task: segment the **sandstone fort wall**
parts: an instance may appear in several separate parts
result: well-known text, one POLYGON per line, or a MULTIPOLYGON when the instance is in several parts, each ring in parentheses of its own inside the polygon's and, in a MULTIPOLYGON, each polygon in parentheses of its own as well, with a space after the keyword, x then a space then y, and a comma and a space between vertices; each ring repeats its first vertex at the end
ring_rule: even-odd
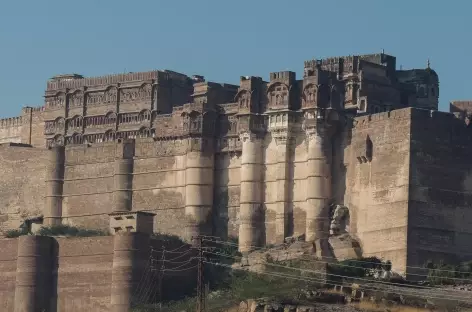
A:
MULTIPOLYGON (((197 234, 211 234, 225 238, 238 237, 240 252, 248 252, 268 244, 281 243, 288 237, 304 235, 306 240, 319 243, 317 254, 323 258, 329 238, 340 235, 332 231, 334 210, 349 212, 348 233, 357 238, 365 255, 376 255, 392 261, 396 270, 404 271, 407 264, 422 263, 434 236, 423 238, 422 218, 436 220, 439 228, 447 228, 450 234, 437 234, 437 240, 454 243, 443 255, 461 257, 468 234, 462 219, 447 220, 444 207, 454 207, 455 215, 468 216, 468 173, 467 156, 470 152, 457 138, 467 137, 463 111, 468 109, 470 102, 451 102, 451 114, 438 114, 419 107, 437 110, 439 89, 438 74, 428 66, 424 69, 395 70, 396 57, 378 54, 305 61, 303 78, 298 80, 294 71, 271 72, 267 82, 260 77, 240 77, 240 86, 208 82, 201 76, 188 76, 170 71, 155 71, 89 78, 74 74, 53 77, 47 84, 44 107, 23 109, 21 117, 0 121, 0 141, 19 142, 0 146, 0 171, 5 178, 0 185, 0 230, 16 228, 29 217, 44 215, 44 225, 69 224, 94 228, 108 228, 110 212, 143 211, 156 213, 153 231, 172 234, 188 239, 197 234), (446 201, 453 192, 459 193, 456 206, 446 201)), ((343 246, 351 252, 354 246, 343 246)))
POLYGON ((411 153, 410 196, 408 222, 409 226, 408 241, 408 264, 413 265, 423 264, 430 260, 437 261, 442 260, 449 262, 464 261, 470 259, 470 242, 472 238, 472 230, 470 226, 470 221, 472 217, 472 178, 470 163, 472 133, 462 120, 455 118, 452 114, 437 112, 412 110, 411 153))
MULTIPOLYGON (((376 255, 393 261, 396 270, 403 271, 407 263, 419 265, 440 249, 445 257, 466 258, 469 234, 467 227, 470 181, 468 165, 469 148, 467 144, 470 134, 462 122, 451 114, 408 108, 394 111, 353 118, 353 129, 344 128, 332 135, 331 186, 335 201, 344 203, 350 210, 350 231, 359 238, 365 255, 376 255), (425 235, 433 229, 438 235, 425 235), (435 236, 439 245, 433 248, 435 236), (421 220, 429 221, 424 227, 421 220)), ((259 213, 257 221, 261 243, 278 243, 286 236, 306 234, 308 213, 312 206, 307 199, 311 192, 308 134, 295 127, 291 133, 291 141, 283 143, 271 134, 252 140, 260 143, 258 169, 259 175, 253 183, 247 179, 244 150, 215 150, 213 169, 199 177, 197 182, 210 186, 211 192, 204 196, 212 198, 211 231, 221 237, 238 237, 241 226, 241 213, 241 196, 249 196, 240 189, 247 180, 256 191, 259 213)), ((189 141, 184 139, 162 140, 143 138, 132 141, 132 161, 129 209, 156 213, 154 231, 186 237, 188 186, 193 178, 190 171, 189 141)), ((117 159, 123 158, 123 143, 104 142, 92 144, 72 145, 65 148, 63 196, 61 216, 64 223, 95 228, 108 228, 108 215, 117 206, 117 159)), ((24 218, 44 214, 49 150, 14 144, 0 145, 1 167, 5 178, 0 188, 4 204, 1 214, 2 228, 18 228, 24 218)), ((248 143, 238 138, 242 148, 248 143)))
POLYGON ((349 207, 351 215, 351 229, 359 238, 363 249, 363 253, 367 256, 379 256, 392 261, 395 270, 404 271, 406 264, 407 246, 410 155, 410 143, 411 113, 410 108, 361 117, 356 117, 351 141, 344 154, 347 169, 345 203, 349 207))
MULTIPOLYGON (((56 259, 47 262, 46 272, 50 279, 34 282, 34 284, 24 286, 49 288, 48 298, 53 306, 57 305, 57 311, 101 311, 106 312, 110 311, 110 292, 112 281, 113 251, 113 237, 82 238, 75 239, 63 238, 56 239, 51 246, 51 252, 49 256, 56 259)), ((0 287, 0 303, 3 311, 15 311, 15 294, 18 275, 23 269, 18 261, 18 245, 19 239, 1 239, 0 246, 2 252, 0 256, 0 274, 2 278, 2 283, 0 287)), ((36 254, 40 257, 48 255, 36 254)), ((34 270, 34 266, 30 266, 30 270, 34 270)))
POLYGON ((2 176, 0 183, 0 196, 2 203, 0 210, 0 229, 17 229, 25 219, 43 214, 44 208, 45 185, 47 156, 47 150, 13 143, 6 143, 0 146, 0 172, 2 176))
MULTIPOLYGON (((36 311, 41 307, 48 311, 65 311, 72 312, 95 311, 99 312, 120 311, 129 311, 123 307, 129 307, 128 298, 133 297, 143 303, 156 298, 152 293, 143 297, 142 282, 145 275, 155 274, 151 269, 159 270, 157 259, 161 259, 163 247, 170 251, 182 245, 177 242, 166 242, 150 239, 149 235, 141 233, 126 233, 113 236, 73 238, 57 238, 38 236, 25 236, 15 239, 0 239, 0 275, 2 279, 0 286, 0 308, 4 311, 36 311), (155 259, 156 264, 150 260, 155 259)), ((166 264, 167 270, 163 281, 167 288, 163 295, 175 295, 176 291, 180 292, 192 289, 195 282, 195 270, 182 271, 174 270, 183 261, 189 260, 192 255, 181 257, 179 264, 166 264)))

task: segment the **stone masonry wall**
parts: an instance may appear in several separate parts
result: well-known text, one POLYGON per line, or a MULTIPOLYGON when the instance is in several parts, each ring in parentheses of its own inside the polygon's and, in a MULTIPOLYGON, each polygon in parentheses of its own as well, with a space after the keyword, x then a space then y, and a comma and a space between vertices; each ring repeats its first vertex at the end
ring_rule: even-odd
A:
POLYGON ((453 114, 420 110, 412 110, 410 199, 408 221, 409 230, 408 243, 408 265, 413 266, 421 266, 428 260, 449 262, 470 260, 472 256, 470 252, 470 243, 472 239, 472 230, 470 224, 472 217, 472 174, 470 165, 472 130, 465 125, 463 120, 455 118, 453 114))
MULTIPOLYGON (((185 186, 185 154, 181 153, 171 154, 170 147, 164 143, 150 139, 136 140, 132 185, 132 210, 153 212, 157 214, 155 221, 155 232, 183 235, 184 202, 185 186), (165 153, 166 149, 169 153, 165 153)), ((97 228, 108 228, 108 213, 112 212, 114 203, 114 164, 116 144, 113 142, 89 146, 83 145, 66 148, 66 155, 63 210, 63 217, 65 222, 76 225, 97 228)))
POLYGON ((0 119, 0 143, 6 143, 10 142, 17 143, 22 143, 22 138, 21 136, 23 128, 22 117, 14 117, 12 118, 0 119))
POLYGON ((62 210, 63 222, 78 226, 83 226, 95 228, 108 228, 108 213, 112 212, 114 183, 113 178, 114 173, 115 143, 103 144, 89 147, 85 145, 73 146, 66 149, 66 156, 63 192, 63 208, 62 210))
POLYGON ((118 311, 112 305, 117 304, 116 295, 123 296, 134 295, 150 258, 149 252, 150 246, 149 236, 141 233, 129 233, 115 236, 68 238, 36 236, 24 236, 13 239, 0 239, 0 274, 2 282, 0 286, 0 311, 32 311, 37 309, 55 312, 63 311, 74 312, 96 311, 101 312, 118 311), (133 293, 127 293, 128 287, 133 293))
POLYGON ((34 148, 15 144, 5 144, 0 146, 0 171, 2 178, 0 184, 0 230, 15 228, 19 227, 25 218, 42 214, 44 205, 46 166, 47 158, 45 149, 34 148))
POLYGON ((18 143, 29 144, 38 147, 45 147, 44 126, 44 121, 43 117, 44 107, 24 107, 20 116, 10 118, 0 119, 0 144, 5 143, 18 143))
POLYGON ((17 263, 17 239, 0 239, 0 274, 2 282, 0 284, 0 309, 3 311, 13 311, 14 307, 15 287, 17 263))
POLYGON ((402 109, 394 111, 356 118, 354 122, 355 127, 352 132, 351 141, 344 152, 347 169, 345 203, 350 208, 351 222, 351 231, 357 235, 361 242, 364 256, 378 256, 392 261, 394 269, 401 271, 405 269, 407 254, 408 194, 410 155, 410 135, 411 109, 402 109))
POLYGON ((240 173, 241 162, 240 155, 235 153, 221 153, 216 155, 215 160, 215 166, 214 181, 215 185, 214 192, 214 225, 216 235, 224 238, 231 237, 238 237, 239 225, 239 208, 241 172, 240 173))
POLYGON ((133 210, 138 210, 152 212, 156 214, 154 228, 155 232, 166 233, 177 235, 183 235, 185 208, 184 198, 185 190, 185 167, 186 155, 182 152, 178 151, 173 144, 160 141, 155 142, 152 139, 136 140, 136 146, 133 179, 133 187, 132 204, 133 210))
POLYGON ((107 236, 105 237, 77 238, 57 238, 58 256, 57 295, 57 311, 68 311, 73 312, 86 311, 109 312, 112 277, 113 255, 113 236, 107 236))
MULTIPOLYGON (((55 296, 51 300, 57 302, 57 310, 74 312, 87 311, 109 312, 111 279, 113 257, 113 237, 81 238, 57 238, 55 252, 58 257, 57 265, 58 270, 52 282, 57 288, 57 300, 55 296)), ((0 307, 2 311, 14 311, 16 281, 17 261, 18 239, 1 239, 0 244, 0 275, 2 279, 0 286, 0 307)))

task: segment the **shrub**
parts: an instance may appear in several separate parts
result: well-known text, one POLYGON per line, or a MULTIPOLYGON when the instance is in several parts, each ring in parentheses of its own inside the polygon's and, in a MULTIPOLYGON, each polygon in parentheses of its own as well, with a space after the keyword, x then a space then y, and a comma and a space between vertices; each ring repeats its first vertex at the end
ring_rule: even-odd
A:
POLYGON ((5 236, 7 238, 16 238, 20 236, 27 235, 29 234, 27 230, 25 229, 16 229, 14 230, 10 230, 6 231, 5 236))
POLYGON ((367 258, 353 259, 348 259, 346 260, 328 264, 327 269, 327 273, 332 274, 328 276, 330 280, 339 280, 343 278, 339 276, 347 277, 356 278, 363 278, 368 276, 369 271, 374 270, 379 270, 383 269, 387 270, 391 270, 391 261, 384 262, 376 257, 365 257, 367 258))
POLYGON ((470 279, 472 276, 472 262, 464 262, 457 265, 447 264, 442 261, 435 263, 431 261, 428 261, 425 266, 428 270, 427 280, 430 284, 435 285, 444 285, 460 283, 470 283, 470 279))
POLYGON ((95 229, 90 229, 79 227, 72 226, 68 225, 54 225, 56 226, 45 227, 41 227, 39 231, 35 234, 41 236, 58 236, 79 237, 105 236, 110 235, 107 231, 95 229))

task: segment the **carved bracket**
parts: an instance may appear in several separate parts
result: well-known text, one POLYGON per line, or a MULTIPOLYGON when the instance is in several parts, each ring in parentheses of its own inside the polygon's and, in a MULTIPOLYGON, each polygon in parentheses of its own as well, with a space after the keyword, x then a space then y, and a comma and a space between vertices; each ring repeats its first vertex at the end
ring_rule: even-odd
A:
POLYGON ((264 136, 260 133, 256 133, 251 131, 244 131, 239 134, 239 137, 240 139, 243 143, 249 141, 249 142, 253 142, 257 139, 262 139, 263 137, 264 136))
POLYGON ((290 145, 294 143, 295 142, 295 138, 291 131, 288 129, 274 129, 270 132, 272 133, 272 137, 275 139, 276 145, 290 145))

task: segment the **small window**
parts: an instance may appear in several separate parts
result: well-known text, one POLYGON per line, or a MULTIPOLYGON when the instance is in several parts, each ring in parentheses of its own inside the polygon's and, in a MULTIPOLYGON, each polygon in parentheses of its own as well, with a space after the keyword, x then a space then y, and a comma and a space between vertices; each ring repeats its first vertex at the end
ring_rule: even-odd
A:
POLYGON ((431 89, 431 95, 433 96, 437 95, 435 93, 435 90, 433 86, 431 89))
POLYGON ((372 160, 373 152, 373 144, 370 138, 370 136, 367 136, 366 139, 366 156, 367 160, 371 161, 372 160))

